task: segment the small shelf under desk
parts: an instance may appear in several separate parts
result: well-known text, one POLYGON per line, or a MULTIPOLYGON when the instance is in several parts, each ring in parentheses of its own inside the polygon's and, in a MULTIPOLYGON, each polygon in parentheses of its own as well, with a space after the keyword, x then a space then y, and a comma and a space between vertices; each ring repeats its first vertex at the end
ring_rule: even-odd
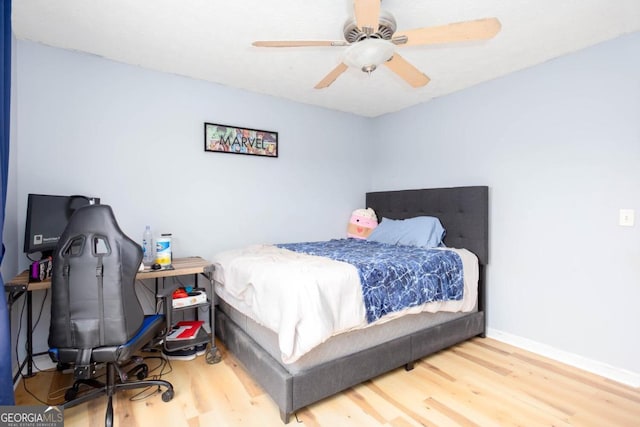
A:
MULTIPOLYGON (((168 351, 173 351, 180 350, 208 343, 213 336, 207 332, 205 328, 201 327, 193 338, 189 339, 170 341, 165 339, 163 344, 165 349, 168 351)), ((165 308, 165 317, 167 320, 167 326, 172 325, 175 313, 181 311, 206 309, 213 315, 211 306, 212 304, 211 299, 205 303, 196 304, 189 306, 176 308, 174 307, 170 307, 171 301, 170 302, 171 296, 170 295, 166 297, 165 308)), ((211 347, 215 351, 215 347, 211 347)), ((215 356, 215 352, 211 354, 215 356)))
POLYGON ((216 347, 214 333, 215 329, 214 320, 213 286, 207 291, 207 301, 189 306, 183 307, 173 307, 172 300, 173 291, 180 286, 167 287, 164 283, 165 278, 194 274, 194 284, 197 284, 198 275, 204 275, 211 285, 213 270, 211 263, 200 257, 190 257, 172 259, 172 269, 160 270, 148 270, 138 273, 137 278, 142 280, 151 279, 156 279, 156 298, 163 299, 164 313, 167 324, 167 334, 173 325, 175 313, 190 310, 196 310, 196 315, 203 308, 208 312, 210 332, 206 331, 202 326, 194 339, 171 341, 163 340, 163 347, 168 351, 174 351, 205 344, 211 345, 207 351, 207 363, 216 363, 220 361, 220 353, 216 347), (163 284, 160 292, 158 285, 158 279, 163 279, 163 284))

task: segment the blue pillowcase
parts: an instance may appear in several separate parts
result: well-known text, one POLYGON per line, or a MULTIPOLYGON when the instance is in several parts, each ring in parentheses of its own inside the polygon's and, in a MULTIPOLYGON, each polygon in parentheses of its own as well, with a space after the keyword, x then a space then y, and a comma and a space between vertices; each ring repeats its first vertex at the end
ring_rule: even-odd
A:
POLYGON ((379 225, 374 229, 367 239, 373 241, 391 244, 408 245, 429 248, 444 246, 443 241, 446 232, 438 218, 427 216, 422 216, 401 220, 396 220, 383 218, 379 225))

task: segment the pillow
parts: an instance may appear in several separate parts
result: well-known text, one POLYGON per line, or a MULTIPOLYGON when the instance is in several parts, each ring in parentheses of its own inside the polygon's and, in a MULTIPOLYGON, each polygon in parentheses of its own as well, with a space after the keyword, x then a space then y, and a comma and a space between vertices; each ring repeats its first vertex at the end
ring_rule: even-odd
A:
POLYGON ((421 216, 402 220, 396 220, 383 218, 379 225, 372 232, 369 236, 368 240, 391 244, 408 245, 428 248, 444 246, 443 241, 446 232, 437 217, 421 216))

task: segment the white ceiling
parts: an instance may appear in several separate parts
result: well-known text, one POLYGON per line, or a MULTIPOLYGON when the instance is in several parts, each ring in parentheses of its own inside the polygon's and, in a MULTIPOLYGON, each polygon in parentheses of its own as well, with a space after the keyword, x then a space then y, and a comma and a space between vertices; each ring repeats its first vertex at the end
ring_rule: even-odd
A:
POLYGON ((370 117, 396 111, 548 60, 630 32, 640 31, 640 0, 382 0, 382 8, 394 15, 399 31, 496 16, 502 23, 502 31, 492 40, 443 45, 398 48, 403 57, 431 78, 431 83, 415 90, 384 66, 369 75, 351 68, 327 88, 319 90, 312 88, 341 61, 345 47, 259 48, 251 46, 253 40, 343 40, 342 27, 353 12, 352 0, 295 1, 283 0, 13 0, 13 30, 17 38, 94 54, 113 60, 333 109, 370 117))

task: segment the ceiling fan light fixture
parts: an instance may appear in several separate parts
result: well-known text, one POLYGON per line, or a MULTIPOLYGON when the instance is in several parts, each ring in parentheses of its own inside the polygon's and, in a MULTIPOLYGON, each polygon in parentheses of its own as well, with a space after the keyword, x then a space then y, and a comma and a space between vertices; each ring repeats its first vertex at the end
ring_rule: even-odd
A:
POLYGON ((347 19, 343 26, 344 41, 321 40, 255 41, 253 45, 259 47, 279 47, 332 46, 347 47, 342 56, 342 61, 318 83, 314 87, 319 90, 328 87, 341 75, 351 67, 359 69, 370 74, 381 64, 397 75, 412 87, 419 88, 429 84, 430 78, 395 51, 395 47, 433 45, 480 40, 487 40, 495 36, 501 29, 500 21, 496 18, 486 18, 396 32, 396 21, 392 14, 380 9, 380 0, 348 0, 353 2, 354 16, 347 19))
POLYGON ((369 73, 376 69, 378 65, 382 64, 388 60, 393 56, 395 49, 395 45, 388 40, 373 38, 368 38, 353 44, 345 51, 344 62, 348 65, 369 73))

